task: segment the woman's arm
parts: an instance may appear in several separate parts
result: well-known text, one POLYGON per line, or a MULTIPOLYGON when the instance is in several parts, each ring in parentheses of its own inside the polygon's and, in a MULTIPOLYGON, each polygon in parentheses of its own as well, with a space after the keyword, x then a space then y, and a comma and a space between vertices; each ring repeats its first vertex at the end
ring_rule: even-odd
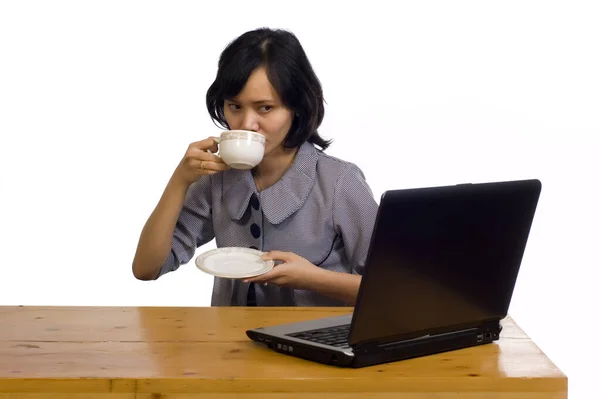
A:
POLYGON ((167 185, 159 202, 144 226, 142 230, 134 258, 132 268, 133 273, 136 278, 140 280, 151 280, 156 279, 161 267, 168 257, 172 247, 173 236, 177 220, 182 209, 188 187, 184 182, 172 177, 167 185))
POLYGON ((354 306, 355 305, 362 277, 362 276, 354 274, 343 273, 317 268, 318 269, 315 275, 316 279, 312 279, 308 289, 341 301, 350 306, 354 306))
POLYGON ((211 192, 210 175, 227 170, 228 166, 218 157, 206 151, 208 149, 214 151, 218 149, 213 137, 190 144, 184 156, 174 172, 166 187, 160 200, 142 230, 132 265, 132 272, 138 280, 154 280, 164 273, 176 269, 180 264, 188 262, 198 246, 213 239, 210 210, 211 206, 211 192))

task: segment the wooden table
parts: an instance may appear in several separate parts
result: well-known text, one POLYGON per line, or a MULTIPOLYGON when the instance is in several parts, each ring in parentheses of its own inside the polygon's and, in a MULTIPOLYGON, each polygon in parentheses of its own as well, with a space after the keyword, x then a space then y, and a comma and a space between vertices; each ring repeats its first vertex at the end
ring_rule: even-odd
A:
POLYGON ((241 397, 254 399, 273 398, 328 398, 341 399, 364 398, 456 399, 507 398, 520 399, 567 398, 567 378, 515 324, 510 318, 506 319, 500 341, 493 344, 361 369, 346 369, 315 363, 270 351, 250 341, 244 333, 249 328, 352 312, 350 308, 255 308, 39 307, 0 307, 0 399, 85 398, 191 399, 196 398, 224 399, 241 397))

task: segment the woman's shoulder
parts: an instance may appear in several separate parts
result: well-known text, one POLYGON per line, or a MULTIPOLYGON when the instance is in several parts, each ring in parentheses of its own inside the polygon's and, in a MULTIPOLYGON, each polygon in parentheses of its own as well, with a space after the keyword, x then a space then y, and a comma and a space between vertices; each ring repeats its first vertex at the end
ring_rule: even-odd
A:
POLYGON ((333 179, 338 180, 347 175, 355 176, 360 179, 365 179, 364 173, 358 165, 354 163, 326 153, 320 150, 317 150, 318 157, 317 166, 317 173, 323 176, 326 176, 333 179))

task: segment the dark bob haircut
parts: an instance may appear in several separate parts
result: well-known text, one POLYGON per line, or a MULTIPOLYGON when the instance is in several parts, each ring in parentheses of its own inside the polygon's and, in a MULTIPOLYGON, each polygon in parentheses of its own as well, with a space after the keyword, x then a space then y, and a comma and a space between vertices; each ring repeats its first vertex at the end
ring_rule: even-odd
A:
POLYGON ((260 28, 243 34, 228 45, 223 51, 219 60, 216 79, 209 88, 206 95, 206 104, 212 120, 226 129, 230 128, 226 121, 224 113, 224 101, 235 97, 243 88, 252 72, 259 67, 264 67, 270 82, 280 97, 284 106, 293 112, 294 118, 283 144, 286 148, 297 148, 307 140, 325 150, 331 142, 320 137, 317 131, 324 117, 324 99, 321 85, 299 41, 293 33, 283 30, 275 30, 267 28, 260 28))

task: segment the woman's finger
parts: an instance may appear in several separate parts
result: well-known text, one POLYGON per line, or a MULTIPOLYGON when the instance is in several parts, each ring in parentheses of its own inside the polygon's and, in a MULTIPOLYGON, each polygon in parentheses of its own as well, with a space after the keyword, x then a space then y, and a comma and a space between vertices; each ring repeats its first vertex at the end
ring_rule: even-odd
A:
POLYGON ((291 252, 287 252, 274 250, 266 253, 262 256, 262 259, 267 260, 279 260, 285 262, 289 262, 295 260, 297 257, 297 255, 291 252))
POLYGON ((212 171, 219 172, 224 171, 229 169, 228 165, 222 162, 217 162, 202 160, 195 160, 190 164, 193 168, 199 171, 212 171))
POLYGON ((209 161, 217 163, 223 163, 222 159, 218 156, 203 150, 197 149, 194 149, 190 150, 189 154, 192 159, 204 161, 209 161))
POLYGON ((264 283, 269 282, 279 277, 280 274, 279 271, 274 268, 269 271, 261 275, 245 279, 244 282, 264 283))

